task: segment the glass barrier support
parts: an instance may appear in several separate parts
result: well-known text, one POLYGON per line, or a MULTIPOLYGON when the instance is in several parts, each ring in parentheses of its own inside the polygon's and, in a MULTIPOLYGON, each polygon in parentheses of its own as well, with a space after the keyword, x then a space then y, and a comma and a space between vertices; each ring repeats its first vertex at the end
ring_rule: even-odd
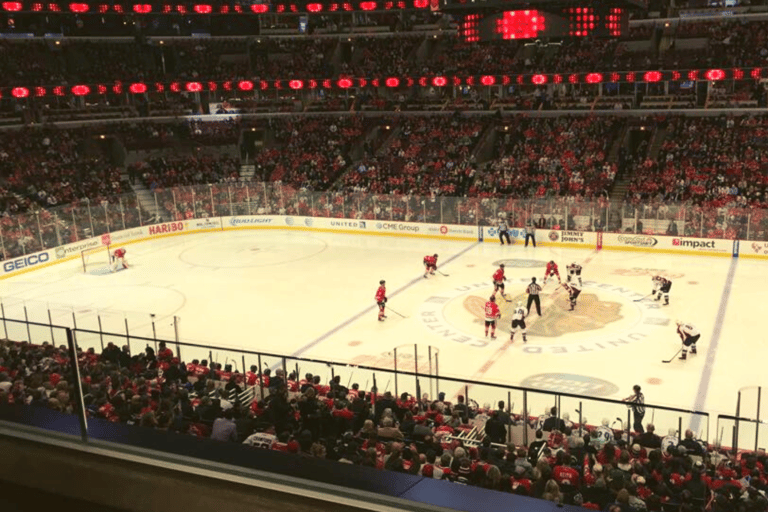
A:
POLYGON ((86 414, 82 389, 82 381, 79 368, 78 359, 74 335, 72 329, 66 328, 66 334, 69 356, 76 378, 77 385, 74 386, 76 410, 80 425, 81 440, 86 444, 88 441, 88 435, 86 414))

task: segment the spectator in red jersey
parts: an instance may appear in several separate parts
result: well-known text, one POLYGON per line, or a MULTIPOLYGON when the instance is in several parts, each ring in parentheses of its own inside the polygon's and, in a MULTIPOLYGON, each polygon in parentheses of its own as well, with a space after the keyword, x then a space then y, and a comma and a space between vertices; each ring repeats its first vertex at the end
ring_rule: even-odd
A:
POLYGON ((558 484, 576 487, 580 485, 579 472, 574 468, 569 465, 570 457, 565 451, 558 451, 556 457, 555 465, 552 470, 552 477, 558 484))

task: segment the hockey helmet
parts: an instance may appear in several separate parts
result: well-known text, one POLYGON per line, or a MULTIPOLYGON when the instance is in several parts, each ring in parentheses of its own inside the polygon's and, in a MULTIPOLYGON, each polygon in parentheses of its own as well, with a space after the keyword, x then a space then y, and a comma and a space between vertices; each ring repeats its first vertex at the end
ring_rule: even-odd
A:
POLYGON ((380 280, 380 285, 384 285, 385 284, 385 280, 380 280))

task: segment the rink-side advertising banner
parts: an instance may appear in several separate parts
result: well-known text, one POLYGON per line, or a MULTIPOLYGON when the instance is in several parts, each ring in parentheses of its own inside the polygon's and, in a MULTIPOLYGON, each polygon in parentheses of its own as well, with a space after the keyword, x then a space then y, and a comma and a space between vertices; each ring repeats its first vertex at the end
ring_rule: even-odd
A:
MULTIPOLYGON (((597 244, 597 233, 571 230, 558 230, 536 229, 535 235, 536 243, 542 245, 549 246, 568 247, 587 248, 594 249, 597 244)), ((480 241, 500 243, 499 232, 498 227, 482 227, 483 239, 480 241)), ((509 235, 512 244, 524 243, 526 236, 526 230, 522 228, 510 228, 506 231, 509 235)))
MULTIPOLYGON (((463 225, 437 224, 376 220, 326 218, 280 215, 262 215, 189 219, 127 229, 63 245, 58 247, 2 261, 1 279, 79 258, 82 251, 101 247, 114 249, 120 246, 173 236, 220 231, 254 229, 302 230, 337 233, 439 239, 475 242, 499 242, 498 228, 463 225)), ((601 233, 577 231, 536 229, 537 244, 547 246, 652 252, 675 254, 768 259, 768 242, 712 239, 624 233, 601 233)), ((509 228, 512 245, 523 245, 526 231, 521 228, 509 228)))
POLYGON ((709 239, 687 237, 622 233, 602 233, 602 248, 612 250, 627 250, 672 253, 695 255, 724 256, 738 256, 738 246, 734 240, 709 239))
POLYGON ((5 277, 34 270, 48 266, 56 262, 52 250, 47 250, 27 255, 2 261, 3 269, 2 275, 5 277))
POLYGON ((768 259, 768 242, 762 241, 749 241, 743 240, 739 242, 739 249, 738 253, 740 258, 755 259, 768 259))
POLYGON ((431 224, 380 220, 329 218, 294 216, 270 216, 250 216, 222 217, 222 225, 224 230, 235 229, 273 229, 277 228, 353 234, 445 239, 478 241, 478 226, 451 225, 447 224, 431 224))

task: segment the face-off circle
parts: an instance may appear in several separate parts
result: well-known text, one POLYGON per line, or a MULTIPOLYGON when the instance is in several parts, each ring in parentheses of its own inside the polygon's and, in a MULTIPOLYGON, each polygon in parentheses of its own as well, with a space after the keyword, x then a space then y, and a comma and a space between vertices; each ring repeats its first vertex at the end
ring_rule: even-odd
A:
MULTIPOLYGON (((617 348, 647 339, 657 328, 670 325, 670 320, 660 305, 654 302, 634 302, 643 295, 624 287, 592 281, 585 281, 574 312, 570 310, 568 291, 555 285, 547 285, 541 295, 543 316, 539 317, 534 306, 526 319, 528 342, 524 343, 518 333, 512 348, 531 354, 570 354, 617 348)), ((496 301, 502 316, 497 323, 497 341, 484 337, 485 304, 493 292, 492 282, 482 282, 459 286, 428 298, 419 308, 418 317, 426 329, 446 342, 460 343, 466 347, 482 348, 508 342, 511 331, 511 319, 518 300, 527 306, 527 295, 524 291, 530 278, 514 278, 507 281, 506 288, 509 302, 498 296, 496 301)))

